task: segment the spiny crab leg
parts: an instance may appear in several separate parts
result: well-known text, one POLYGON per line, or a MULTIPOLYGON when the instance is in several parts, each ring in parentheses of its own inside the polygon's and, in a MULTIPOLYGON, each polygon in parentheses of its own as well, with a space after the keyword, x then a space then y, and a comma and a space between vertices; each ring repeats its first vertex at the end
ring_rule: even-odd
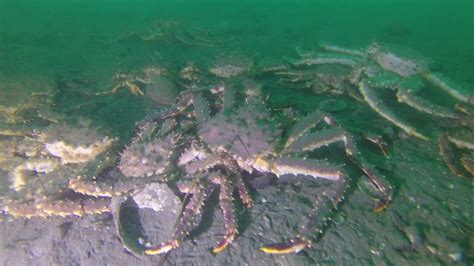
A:
POLYGON ((196 120, 198 124, 202 124, 209 119, 210 114, 209 105, 208 103, 202 95, 198 93, 198 94, 193 95, 192 100, 192 101, 194 108, 194 112, 196 120))
POLYGON ((457 176, 462 177, 463 175, 462 171, 457 167, 453 161, 452 155, 453 153, 452 149, 445 134, 442 134, 438 139, 438 144, 440 153, 445 163, 453 174, 457 176))
POLYGON ((301 119, 292 129, 285 146, 286 147, 290 146, 294 141, 302 136, 318 124, 323 120, 329 125, 332 125, 334 121, 329 116, 325 116, 321 111, 317 110, 315 110, 315 111, 301 119))
POLYGON ((238 176, 235 181, 236 183, 235 185, 237 189, 239 196, 242 201, 242 202, 246 208, 248 208, 252 206, 252 200, 243 181, 242 180, 241 176, 238 176))
POLYGON ((474 96, 467 93, 463 93, 458 87, 458 85, 454 84, 451 80, 446 77, 445 77, 439 73, 428 73, 424 75, 425 78, 434 85, 440 88, 450 95, 454 98, 462 102, 467 103, 471 105, 474 105, 474 96))
POLYGON ((399 102, 403 102, 421 112, 432 115, 440 117, 449 118, 454 118, 452 119, 459 118, 457 114, 451 110, 443 106, 435 105, 424 99, 404 90, 399 89, 396 96, 399 102))
POLYGON ((470 157, 469 155, 463 155, 461 158, 461 163, 468 172, 473 176, 474 176, 474 157, 471 153, 470 157))
POLYGON ((376 213, 380 212, 386 208, 391 200, 390 196, 391 190, 388 186, 384 184, 380 178, 381 174, 374 168, 372 167, 360 157, 351 157, 351 159, 365 174, 371 181, 375 187, 381 194, 381 196, 373 209, 376 213))
POLYGON ((224 223, 226 231, 224 238, 212 249, 213 253, 219 253, 229 245, 235 238, 238 232, 237 231, 232 201, 232 191, 231 186, 222 175, 218 175, 218 176, 214 178, 213 182, 220 185, 219 201, 220 205, 224 218, 224 223))
POLYGON ((319 41, 319 46, 323 49, 330 52, 334 52, 343 54, 347 54, 359 57, 362 59, 362 58, 366 57, 366 53, 363 50, 352 48, 343 47, 338 45, 326 42, 321 41, 320 43, 319 41))
MULTIPOLYGON (((380 178, 381 175, 358 155, 359 153, 351 136, 341 128, 335 127, 336 128, 325 129, 312 133, 306 135, 298 138, 285 148, 283 152, 288 153, 306 151, 312 151, 323 146, 327 146, 333 143, 340 142, 344 142, 345 151, 350 160, 360 168, 371 181, 376 188, 382 195, 379 201, 374 208, 374 212, 379 212, 386 208, 387 205, 390 200, 390 188, 383 183, 380 178)), ((331 120, 332 125, 336 123, 332 118, 331 120)), ((342 175, 341 171, 338 175, 342 175)))
MULTIPOLYGON (((339 127, 334 127, 336 128, 325 129, 312 133, 301 136, 303 134, 295 134, 290 145, 286 145, 286 148, 282 151, 285 153, 289 153, 307 151, 312 151, 323 146, 327 146, 333 143, 340 142, 344 143, 344 148, 346 153, 350 160, 360 168, 371 181, 376 188, 382 195, 379 201, 376 205, 374 209, 375 212, 379 212, 386 208, 390 200, 390 188, 385 185, 380 178, 381 175, 372 167, 361 158, 353 140, 352 137, 339 127)), ((320 113, 320 117, 325 117, 327 123, 333 125, 337 123, 329 116, 322 116, 320 113)), ((295 128, 303 128, 302 125, 310 120, 305 118, 301 122, 296 125, 295 128)), ((316 112, 314 112, 307 117, 314 117, 316 112)), ((295 132, 299 132, 302 130, 292 131, 295 132)), ((305 127, 309 129, 309 125, 305 127)))
POLYGON ((191 192, 195 192, 194 193, 183 211, 181 216, 169 241, 167 241, 155 247, 146 248, 144 253, 148 255, 154 255, 167 253, 172 250, 177 248, 182 240, 186 237, 195 226, 196 224, 196 218, 200 216, 202 207, 205 201, 209 195, 215 187, 210 187, 212 188, 206 190, 203 186, 197 185, 198 187, 191 192))
POLYGON ((369 135, 365 135, 365 138, 369 141, 377 146, 381 151, 385 157, 388 157, 387 144, 383 139, 382 137, 375 135, 367 134, 369 135))
POLYGON ((258 157, 253 165, 254 168, 260 172, 272 173, 278 176, 288 174, 296 176, 297 175, 304 175, 311 176, 317 178, 321 178, 334 181, 338 181, 342 175, 342 172, 340 168, 329 164, 325 161, 313 159, 308 158, 303 160, 299 158, 284 157, 275 159, 264 158, 258 157))
POLYGON ((384 118, 392 123, 404 131, 409 135, 419 138, 423 140, 428 140, 428 138, 420 133, 416 131, 416 129, 408 125, 395 116, 390 110, 386 109, 380 99, 378 99, 374 92, 371 89, 367 82, 361 81, 359 84, 359 90, 363 97, 365 101, 369 106, 372 109, 384 118))
POLYGON ((338 142, 343 142, 345 145, 345 150, 347 155, 352 156, 355 150, 353 142, 349 137, 342 129, 338 128, 330 128, 321 130, 314 133, 311 133, 299 138, 290 145, 285 148, 284 152, 287 153, 305 151, 311 151, 319 148, 325 146, 338 142))
POLYGON ((329 192, 325 192, 316 199, 314 203, 314 206, 308 218, 307 222, 303 226, 297 237, 287 242, 277 243, 266 245, 258 249, 264 253, 273 254, 282 254, 297 253, 306 248, 311 246, 311 240, 305 236, 311 235, 316 231, 320 234, 322 234, 323 230, 328 224, 329 219, 327 218, 332 209, 337 208, 339 202, 343 200, 344 193, 347 188, 346 176, 342 175, 339 181, 335 183, 335 186, 333 190, 329 192))

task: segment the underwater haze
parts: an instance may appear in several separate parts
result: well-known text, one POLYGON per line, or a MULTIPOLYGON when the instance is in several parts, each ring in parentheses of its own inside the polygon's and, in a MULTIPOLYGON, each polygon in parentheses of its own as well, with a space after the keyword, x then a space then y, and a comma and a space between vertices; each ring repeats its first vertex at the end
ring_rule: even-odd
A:
POLYGON ((163 264, 234 265, 473 265, 474 253, 474 0, 221 0, 153 0, 68 0, 0 0, 0 227, 0 264, 5 265, 112 265, 117 264, 150 265, 163 264), (199 204, 179 186, 190 178, 211 196, 199 204), (167 184, 169 196, 153 190, 146 207, 138 208, 141 188, 154 183, 167 184), (94 182, 93 189, 101 180, 113 189, 106 195, 74 187, 79 177, 94 182), (181 242, 165 255, 144 254, 171 237, 181 242), (156 212, 156 201, 168 197, 176 205, 156 212), (184 164, 181 156, 191 146, 203 149, 184 164), (118 187, 124 183, 131 185, 125 192, 138 203, 130 207, 118 187), (232 242, 215 255, 210 248, 223 238, 232 242), (193 227, 177 233, 187 212, 197 216, 188 219, 193 227), (331 169, 326 163, 337 167, 339 177, 319 178, 331 169), (246 187, 253 204, 247 206, 243 192, 246 187), (321 109, 319 120, 304 122, 321 109), (199 106, 196 94, 209 104, 199 106), (229 238, 232 225, 239 233, 229 238), (255 104, 250 97, 263 101, 263 106, 255 104), (226 173, 222 180, 214 175, 226 173))

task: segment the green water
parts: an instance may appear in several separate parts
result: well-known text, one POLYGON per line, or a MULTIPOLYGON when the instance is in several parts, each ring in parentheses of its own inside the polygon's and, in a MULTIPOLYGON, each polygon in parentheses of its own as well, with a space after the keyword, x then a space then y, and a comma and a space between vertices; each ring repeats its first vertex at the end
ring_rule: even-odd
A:
MULTIPOLYGON (((113 77, 118 71, 138 73, 150 65, 166 68, 171 79, 177 82, 179 70, 191 61, 206 71, 217 60, 229 54, 241 55, 256 64, 268 62, 285 62, 285 58, 297 58, 296 47, 306 50, 318 50, 318 42, 325 41, 348 47, 366 47, 374 42, 382 43, 403 54, 422 56, 431 62, 428 69, 439 72, 456 82, 464 92, 474 94, 474 0, 403 0, 249 1, 144 1, 75 1, 0 0, 0 106, 12 106, 21 102, 32 92, 48 92, 54 95, 54 111, 72 117, 85 117, 95 124, 109 128, 110 135, 118 137, 121 144, 127 143, 132 135, 135 122, 154 112, 155 106, 144 97, 133 95, 125 89, 107 97, 93 97, 94 93, 108 90, 115 85, 113 77), (186 43, 176 37, 175 32, 201 34, 216 42, 210 47, 186 43), (173 28, 164 38, 145 41, 139 38, 149 35, 157 26, 173 28), (79 86, 64 86, 65 82, 77 82, 79 86)), ((435 140, 447 124, 424 114, 419 115, 405 106, 398 107, 393 99, 389 105, 408 117, 410 122, 432 138, 427 145, 415 139, 394 137, 400 130, 392 126, 389 147, 390 155, 388 159, 372 151, 370 160, 381 164, 388 181, 395 189, 392 207, 378 216, 358 205, 366 202, 356 189, 352 192, 354 200, 348 199, 344 211, 349 221, 329 229, 315 249, 305 252, 296 260, 289 259, 286 263, 318 263, 327 264, 392 265, 471 263, 474 255, 472 196, 472 179, 452 175, 439 157, 435 140), (389 241, 410 243, 398 225, 394 225, 399 216, 403 216, 410 226, 414 224, 423 228, 423 251, 402 254, 391 247, 389 241), (433 255, 428 246, 435 246, 440 254, 433 255), (453 259, 449 254, 462 254, 460 259, 453 259), (431 217, 438 218, 437 222, 425 222, 431 217), (464 227, 453 229, 460 222, 464 227), (416 209, 424 206, 430 211, 416 209), (413 212, 421 212, 418 218, 413 212), (365 248, 355 248, 359 244, 365 248)), ((348 110, 334 113, 339 122, 357 134, 385 134, 390 123, 375 114, 366 106, 348 97, 314 93, 309 89, 294 89, 277 83, 273 77, 256 76, 257 81, 262 82, 272 108, 293 108, 298 115, 312 111, 324 100, 335 97, 348 105, 348 110)), ((423 93, 436 102, 452 108, 456 102, 438 89, 423 93)), ((225 263, 226 258, 205 258, 208 263, 225 263)), ((232 255, 240 263, 236 250, 232 255)), ((0 126, 4 129, 10 127, 2 122, 0 126)))

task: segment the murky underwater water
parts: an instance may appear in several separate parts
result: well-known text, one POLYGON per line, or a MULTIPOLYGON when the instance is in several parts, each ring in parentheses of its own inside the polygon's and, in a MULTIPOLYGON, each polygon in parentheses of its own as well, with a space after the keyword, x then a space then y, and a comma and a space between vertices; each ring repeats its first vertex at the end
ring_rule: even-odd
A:
MULTIPOLYGON (((167 257, 168 264, 191 262, 198 264, 318 264, 357 265, 472 264, 474 257, 473 179, 465 165, 472 164, 474 153, 469 147, 474 141, 473 111, 474 77, 474 4, 470 0, 406 1, 176 1, 0 1, 0 200, 3 210, 10 200, 38 205, 40 196, 57 197, 68 185, 69 177, 114 168, 117 164, 113 160, 136 133, 135 123, 162 111, 182 91, 225 84, 241 93, 250 80, 260 83, 268 106, 275 121, 281 122, 284 136, 299 119, 318 108, 332 115, 356 140, 363 157, 383 175, 383 181, 391 186, 391 201, 386 210, 376 213, 372 210, 378 194, 363 173, 346 158, 343 146, 338 144, 310 153, 309 157, 326 158, 335 164, 344 164, 351 181, 343 201, 338 209, 330 214, 332 220, 322 234, 315 233, 308 236, 313 242, 312 247, 294 255, 266 255, 257 250, 261 245, 284 240, 296 235, 303 216, 311 212, 311 204, 325 188, 316 181, 304 179, 256 185, 247 183, 255 204, 239 218, 239 234, 228 248, 215 257, 207 251, 223 233, 223 219, 215 196, 212 211, 203 218, 204 225, 193 239, 188 239, 167 257), (91 170, 79 162, 66 162, 65 157, 43 147, 62 141, 74 146, 103 141, 105 136, 117 139, 106 156, 100 155, 91 170), (417 98, 397 99, 397 89, 403 88, 405 84, 417 98), (379 135, 387 144, 386 151, 369 140, 379 135), (460 92, 462 97, 443 90, 441 83, 460 92), (372 91, 364 91, 359 82, 370 85, 372 91), (461 145, 456 140, 459 132, 464 132, 461 145), (416 71, 404 76, 400 69, 416 71), (378 42, 380 50, 368 52, 378 42), (359 68, 362 74, 350 82, 359 68), (427 108, 427 102, 443 108, 427 108), (417 138, 414 130, 428 139, 417 138), (448 164, 443 153, 453 158, 448 164), (384 65, 383 56, 393 64, 384 65), (433 82, 434 77, 440 77, 442 82, 433 82), (447 118, 440 114, 455 114, 447 118)), ((50 259, 38 260, 40 264, 80 264, 126 262, 138 264, 155 264, 161 258, 150 256, 138 259, 126 252, 114 235, 113 223, 92 218, 14 218, 5 212, 1 218, 0 262, 6 265, 30 264, 41 255, 48 255, 50 259), (102 230, 111 237, 99 239, 93 230, 102 230), (71 228, 68 233, 55 235, 55 228, 71 228)))

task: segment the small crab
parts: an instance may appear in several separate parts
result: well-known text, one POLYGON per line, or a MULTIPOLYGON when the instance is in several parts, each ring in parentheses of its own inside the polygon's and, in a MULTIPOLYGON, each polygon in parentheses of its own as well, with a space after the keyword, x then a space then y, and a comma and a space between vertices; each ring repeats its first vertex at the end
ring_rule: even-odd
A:
MULTIPOLYGON (((299 156, 299 154, 310 152, 317 148, 339 142, 344 143, 346 154, 371 180, 382 195, 374 211, 381 211, 389 201, 389 189, 380 179, 380 175, 359 156, 351 136, 339 127, 336 127, 309 132, 323 121, 329 125, 335 125, 334 119, 318 111, 313 112, 296 124, 287 139, 283 139, 277 123, 272 119, 269 111, 263 103, 261 93, 253 87, 246 90, 246 98, 243 106, 235 107, 234 102, 237 93, 231 88, 226 86, 223 91, 223 107, 210 107, 202 92, 183 95, 175 106, 155 119, 157 121, 174 117, 179 120, 191 122, 186 139, 175 147, 185 148, 182 154, 175 161, 168 162, 158 151, 153 154, 152 141, 149 148, 143 147, 142 156, 132 161, 143 162, 143 167, 136 167, 128 175, 136 173, 142 176, 147 174, 141 170, 153 165, 150 169, 164 169, 160 166, 175 165, 181 174, 178 178, 178 191, 192 195, 185 207, 170 239, 157 246, 145 247, 145 253, 150 255, 166 253, 178 247, 181 241, 186 237, 196 224, 196 217, 200 216, 202 207, 210 193, 218 187, 220 204, 224 217, 225 234, 223 239, 212 249, 214 253, 220 252, 234 240, 237 234, 236 220, 232 205, 232 191, 236 189, 245 207, 252 205, 245 184, 245 178, 249 173, 283 175, 302 175, 330 180, 336 184, 336 192, 329 197, 330 204, 337 204, 343 196, 346 185, 346 178, 342 169, 323 161, 299 156), (194 107, 192 120, 185 111, 192 106, 194 107)), ((303 233, 292 242, 265 246, 260 249, 267 253, 285 253, 296 252, 311 245, 305 235, 315 227, 307 224, 303 233)), ((126 161, 131 161, 126 157, 121 157, 126 161)), ((166 171, 158 170, 166 175, 166 171)), ((156 174, 155 170, 150 174, 156 174)))
POLYGON ((220 57, 217 58, 213 65, 209 68, 209 72, 217 77, 226 79, 235 77, 250 71, 254 63, 248 58, 238 55, 231 54, 226 56, 220 57))
POLYGON ((116 93, 122 89, 127 89, 131 93, 135 95, 144 96, 143 88, 150 83, 152 78, 158 76, 167 74, 167 72, 164 68, 160 68, 155 66, 150 66, 145 68, 138 74, 135 73, 119 72, 114 75, 113 80, 117 82, 116 86, 109 90, 95 93, 98 96, 103 95, 107 95, 116 93))

